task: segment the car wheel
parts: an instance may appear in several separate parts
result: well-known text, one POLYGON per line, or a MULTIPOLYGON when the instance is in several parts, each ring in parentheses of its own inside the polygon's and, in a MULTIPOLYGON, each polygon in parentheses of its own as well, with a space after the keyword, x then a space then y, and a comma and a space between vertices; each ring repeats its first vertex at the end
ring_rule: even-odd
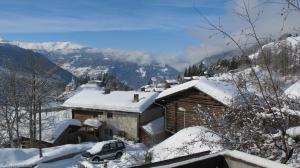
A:
POLYGON ((99 157, 96 157, 91 160, 95 162, 100 162, 101 161, 99 157))
POLYGON ((122 154, 121 152, 118 152, 115 157, 117 159, 121 158, 122 154))

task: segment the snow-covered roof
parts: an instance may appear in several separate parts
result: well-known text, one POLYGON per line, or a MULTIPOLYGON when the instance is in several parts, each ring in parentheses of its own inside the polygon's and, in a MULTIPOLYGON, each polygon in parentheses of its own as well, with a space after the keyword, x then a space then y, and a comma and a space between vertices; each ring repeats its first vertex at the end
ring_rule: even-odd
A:
POLYGON ((237 94, 238 93, 236 89, 232 84, 225 82, 214 80, 203 78, 198 79, 200 80, 193 80, 170 88, 160 93, 157 99, 160 99, 173 94, 179 92, 192 88, 194 88, 207 94, 225 105, 231 105, 233 99, 237 94))
POLYGON ((79 120, 73 119, 67 119, 62 121, 53 127, 48 129, 44 129, 42 132, 42 137, 43 141, 51 143, 54 143, 59 136, 70 126, 76 126, 81 127, 81 122, 79 120))
POLYGON ((292 85, 285 90, 284 93, 286 96, 292 99, 300 99, 300 81, 298 81, 292 85))
POLYGON ((94 127, 98 128, 99 127, 103 124, 97 119, 93 118, 89 118, 87 119, 83 122, 83 125, 94 127))
MULTIPOLYGON (((66 129, 70 126, 76 126, 81 127, 82 125, 80 121, 76 119, 65 119, 58 121, 53 120, 55 119, 49 119, 42 121, 42 141, 50 143, 55 143, 55 142, 66 129)), ((28 132, 27 134, 26 130, 21 130, 21 135, 24 137, 29 137, 28 132)))
POLYGON ((150 122, 143 126, 142 127, 145 131, 151 135, 154 135, 164 132, 164 117, 159 117, 161 118, 158 118, 150 122))
POLYGON ((104 94, 103 91, 91 90, 87 90, 85 89, 70 98, 66 101, 65 101, 63 105, 64 107, 77 108, 82 108, 102 110, 116 111, 131 112, 141 113, 145 111, 155 100, 155 99, 158 95, 158 93, 154 92, 148 92, 126 91, 113 91, 108 94, 104 94), (133 98, 134 98, 134 94, 138 94, 139 96, 139 101, 134 103, 133 98))
POLYGON ((196 127, 191 127, 183 129, 178 132, 162 142, 158 144, 149 150, 152 153, 153 159, 152 161, 155 162, 168 159, 172 159, 173 158, 201 152, 208 151, 216 152, 222 150, 220 143, 221 138, 206 128, 198 126, 194 126, 196 127))

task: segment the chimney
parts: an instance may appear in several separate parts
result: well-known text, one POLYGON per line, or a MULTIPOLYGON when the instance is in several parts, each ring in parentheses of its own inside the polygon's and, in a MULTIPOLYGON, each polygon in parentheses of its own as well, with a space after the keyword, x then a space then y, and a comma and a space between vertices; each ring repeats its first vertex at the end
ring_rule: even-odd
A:
POLYGON ((110 89, 109 88, 105 88, 104 94, 110 94, 110 89))
POLYGON ((139 102, 139 94, 134 94, 134 98, 133 102, 139 102))

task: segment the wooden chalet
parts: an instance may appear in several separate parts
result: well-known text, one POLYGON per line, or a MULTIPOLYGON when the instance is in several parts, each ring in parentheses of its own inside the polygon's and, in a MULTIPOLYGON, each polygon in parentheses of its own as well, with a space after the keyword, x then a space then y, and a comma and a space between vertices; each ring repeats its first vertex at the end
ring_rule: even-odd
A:
POLYGON ((96 137, 97 141, 112 139, 114 135, 121 136, 134 141, 141 141, 141 134, 143 134, 141 127, 151 121, 163 116, 163 109, 154 103, 155 99, 158 95, 158 93, 152 92, 121 91, 112 91, 106 90, 106 91, 90 89, 84 89, 66 101, 63 105, 64 106, 72 109, 72 118, 80 120, 83 124, 83 128, 80 130, 96 137))
POLYGON ((166 131, 174 133, 184 128, 197 125, 203 125, 202 118, 200 118, 198 112, 197 114, 196 108, 203 110, 208 110, 213 113, 220 114, 227 108, 231 106, 233 96, 236 92, 233 86, 230 84, 218 81, 209 80, 205 78, 200 79, 191 81, 175 86, 164 91, 157 97, 156 102, 162 106, 165 110, 165 123, 166 131))

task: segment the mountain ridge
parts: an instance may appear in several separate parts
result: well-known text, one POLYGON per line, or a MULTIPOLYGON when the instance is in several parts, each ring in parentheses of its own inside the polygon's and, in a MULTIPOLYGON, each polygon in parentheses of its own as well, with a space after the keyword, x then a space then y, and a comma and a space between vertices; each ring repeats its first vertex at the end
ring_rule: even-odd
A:
POLYGON ((161 79, 165 79, 177 77, 178 71, 169 65, 165 64, 161 64, 151 58, 150 54, 142 51, 134 51, 122 49, 104 48, 94 48, 81 45, 70 42, 45 42, 41 43, 25 42, 15 41, 13 42, 1 42, 3 43, 7 43, 18 46, 22 48, 29 49, 44 55, 57 65, 78 77, 86 75, 92 76, 97 76, 109 73, 128 85, 133 88, 138 88, 148 83, 152 76, 161 79))

